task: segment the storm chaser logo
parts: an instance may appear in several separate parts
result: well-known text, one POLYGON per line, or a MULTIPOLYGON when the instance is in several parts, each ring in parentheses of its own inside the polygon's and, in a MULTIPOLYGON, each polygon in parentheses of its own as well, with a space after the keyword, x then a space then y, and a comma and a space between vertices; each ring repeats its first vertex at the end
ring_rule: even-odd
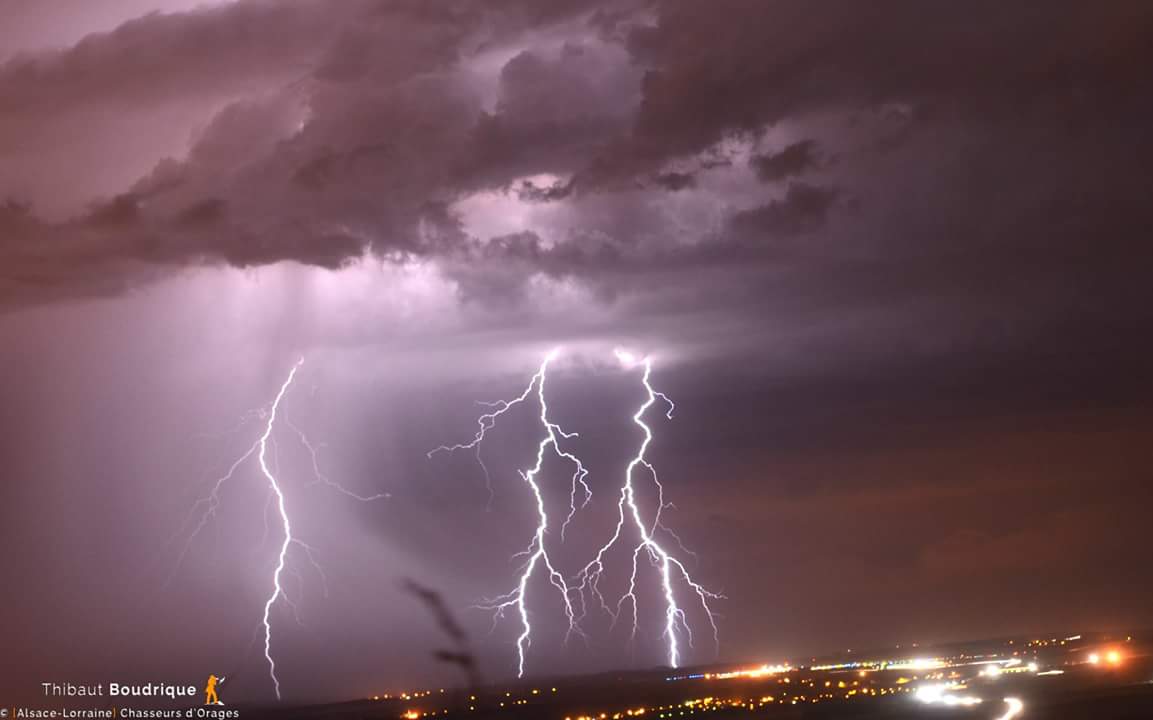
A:
POLYGON ((218 698, 217 687, 225 681, 225 677, 218 677, 211 673, 207 681, 205 689, 205 705, 223 705, 224 703, 218 698))

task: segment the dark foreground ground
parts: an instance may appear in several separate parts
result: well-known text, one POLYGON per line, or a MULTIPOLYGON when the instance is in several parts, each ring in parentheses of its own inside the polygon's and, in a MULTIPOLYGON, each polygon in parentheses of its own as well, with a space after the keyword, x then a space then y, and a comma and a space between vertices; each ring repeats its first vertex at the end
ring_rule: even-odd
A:
POLYGON ((1153 720, 1153 658, 1147 638, 1076 637, 1039 640, 1002 640, 917 651, 916 658, 864 661, 846 657, 818 660, 796 667, 754 667, 620 673, 455 691, 416 691, 339 704, 271 708, 241 707, 241 720, 365 720, 443 718, 506 718, 514 720, 605 720, 762 717, 783 719, 910 720, 1153 720), (1018 714, 1012 714, 1008 697, 1020 702, 1018 714), (926 702, 935 687, 944 697, 926 702), (947 704, 966 698, 972 705, 947 704))
MULTIPOLYGON (((714 711, 676 712, 665 717, 713 717, 717 718, 760 717, 788 720, 909 720, 931 718, 935 720, 989 720, 1002 718, 1009 707, 1003 703, 988 702, 969 708, 927 706, 905 697, 892 698, 871 698, 851 703, 757 708, 753 709, 729 708, 714 711)), ((1083 688, 1049 688, 1044 691, 1023 689, 1016 694, 1025 704, 1019 720, 1153 720, 1153 682, 1105 687, 1083 688)), ((403 718, 404 714, 366 703, 351 703, 339 705, 284 709, 252 709, 242 714, 241 718, 279 718, 365 720, 388 718, 403 718)), ((449 711, 433 717, 508 718, 574 718, 559 706, 538 705, 506 710, 449 711)), ((646 713, 645 717, 659 716, 646 713)))

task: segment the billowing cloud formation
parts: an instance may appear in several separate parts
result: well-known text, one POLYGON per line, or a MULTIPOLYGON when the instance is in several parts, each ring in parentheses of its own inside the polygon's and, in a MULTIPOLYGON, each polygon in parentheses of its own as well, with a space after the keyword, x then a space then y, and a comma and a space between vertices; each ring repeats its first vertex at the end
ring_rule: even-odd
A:
POLYGON ((1121 2, 1092 12, 1075 2, 1030 9, 997 5, 931 10, 911 2, 835 3, 816 9, 769 1, 712 4, 586 3, 346 2, 243 0, 188 12, 146 16, 64 50, 14 56, 1 67, 0 192, 11 199, 0 217, 3 303, 24 303, 76 293, 115 291, 156 273, 203 262, 251 266, 287 260, 333 268, 369 253, 390 260, 433 259, 477 293, 478 262, 504 278, 509 263, 523 267, 518 279, 566 276, 597 286, 643 287, 646 268, 703 263, 774 269, 800 252, 810 273, 883 250, 891 263, 966 263, 965 257, 990 251, 1037 272, 1024 255, 1075 253, 1093 237, 1092 262, 1109 264, 1117 249, 1137 241, 1123 229, 1149 219, 1139 180, 1145 177, 1143 129, 1151 115, 1145 59, 1153 32, 1145 5, 1121 2), (485 193, 503 194, 525 204, 562 204, 563 226, 523 224, 521 241, 495 241, 462 218, 458 203, 485 193), (729 208, 718 219, 695 210, 705 206, 729 208), (1056 173, 1046 161, 1056 154, 1063 158, 1056 173), (185 148, 173 126, 193 139, 185 148))
MULTIPOLYGON (((11 100, 0 118, 0 151, 10 158, 5 191, 14 198, 70 215, 72 219, 47 221, 21 209, 18 218, 9 218, 4 247, 6 297, 68 291, 78 265, 98 264, 103 273, 124 274, 126 262, 171 265, 215 261, 251 266, 289 259, 332 268, 371 249, 381 256, 440 252, 436 239, 422 233, 421 222, 470 186, 503 182, 520 161, 505 155, 503 147, 520 148, 527 139, 549 147, 575 127, 560 120, 559 95, 550 80, 580 81, 579 47, 565 47, 560 57, 542 61, 526 51, 504 61, 508 40, 567 19, 579 6, 496 3, 482 8, 462 3, 275 3, 256 0, 181 14, 147 16, 65 51, 13 58, 0 69, 0 93, 11 100), (165 160, 120 137, 153 132, 149 126, 174 107, 204 119, 188 150, 165 160), (35 188, 38 173, 69 179, 68 165, 86 154, 103 163, 153 167, 119 186, 103 182, 109 173, 77 168, 78 180, 65 179, 60 190, 35 188), (499 105, 493 113, 484 111, 484 83, 500 85, 499 105), (81 152, 54 152, 51 147, 84 131, 81 152), (102 156, 99 149, 110 138, 127 157, 102 156)), ((564 97, 588 99, 605 89, 590 87, 564 97)), ((595 114, 585 119, 594 137, 602 118, 595 114)))

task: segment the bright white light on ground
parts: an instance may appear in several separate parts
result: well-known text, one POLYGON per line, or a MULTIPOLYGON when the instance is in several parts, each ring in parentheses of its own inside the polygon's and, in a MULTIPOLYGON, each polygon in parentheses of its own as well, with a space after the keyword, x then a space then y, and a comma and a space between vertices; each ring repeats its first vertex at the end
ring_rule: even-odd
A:
POLYGON ((1023 702, 1016 698, 1008 697, 1010 698, 1004 698, 1004 702, 1008 705, 1008 707, 1005 713, 997 718, 996 720, 1010 720, 1018 716, 1022 713, 1024 706, 1023 702))
POLYGON ((958 706, 972 706, 980 703, 981 699, 974 696, 960 696, 951 693, 956 690, 963 689, 963 686, 955 683, 951 684, 941 684, 923 685, 917 688, 914 694, 914 698, 923 703, 931 705, 958 706))

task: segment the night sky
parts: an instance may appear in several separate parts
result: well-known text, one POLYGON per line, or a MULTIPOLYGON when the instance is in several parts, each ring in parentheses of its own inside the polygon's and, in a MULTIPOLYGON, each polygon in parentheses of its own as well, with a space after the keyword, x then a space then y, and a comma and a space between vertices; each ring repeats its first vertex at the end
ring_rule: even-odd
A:
MULTIPOLYGON (((208 672, 235 674, 230 697, 267 701, 273 690, 254 638, 279 540, 264 479, 250 462, 224 487, 220 510, 184 554, 189 509, 262 431, 258 416, 298 357, 306 360, 281 409, 318 447, 322 470, 356 492, 391 496, 366 505, 311 483, 311 462, 287 425, 275 429, 277 464, 297 533, 313 547, 328 583, 298 554, 285 581, 301 621, 282 603, 271 614, 284 698, 320 701, 460 681, 430 653, 446 643, 432 616, 402 585, 407 578, 440 592, 466 629, 487 680, 513 676, 517 625, 468 606, 510 590, 535 521, 531 495, 516 471, 529 467, 540 433, 532 408, 510 415, 484 446, 494 495, 471 454, 425 456, 436 445, 470 440, 483 401, 518 395, 550 348, 563 348, 548 380, 550 409, 589 468, 594 498, 554 549, 566 573, 576 571, 612 528, 623 470, 641 438, 630 417, 645 395, 638 374, 613 361, 616 346, 653 358, 653 384, 678 403, 673 420, 653 411, 650 455, 675 506, 664 517, 695 556, 680 552, 696 578, 718 593, 719 655, 703 622, 685 662, 772 661, 828 651, 1030 632, 1122 629, 1153 624, 1149 521, 1153 498, 1153 5, 1147 2, 836 2, 580 0, 0 0, 0 641, 4 698, 36 697, 42 680, 200 682, 208 672)), ((563 644, 560 606, 539 582, 529 675, 651 667, 664 662, 659 597, 642 590, 637 639, 590 615, 587 640, 563 644)), ((552 463, 542 477, 554 513, 569 500, 566 468, 552 463)))

